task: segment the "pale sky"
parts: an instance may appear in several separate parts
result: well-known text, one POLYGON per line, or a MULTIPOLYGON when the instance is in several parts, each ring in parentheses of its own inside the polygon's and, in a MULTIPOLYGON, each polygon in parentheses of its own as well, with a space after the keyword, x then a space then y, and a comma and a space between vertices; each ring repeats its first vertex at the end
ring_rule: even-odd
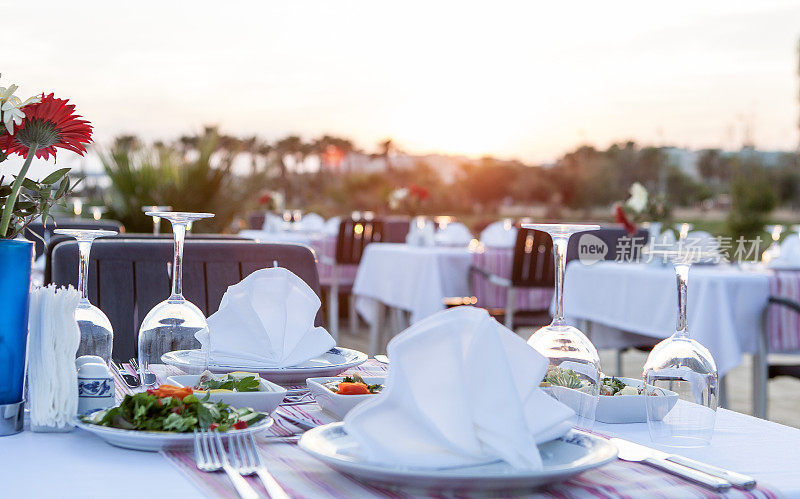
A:
POLYGON ((349 137, 369 152, 381 138, 393 137, 400 147, 411 153, 437 152, 517 158, 531 162, 550 161, 584 141, 603 148, 614 141, 632 139, 642 143, 684 146, 739 148, 748 125, 757 148, 793 149, 798 141, 798 40, 800 36, 800 2, 771 0, 747 1, 479 2, 285 1, 281 2, 205 1, 70 2, 42 0, 31 3, 0 0, 3 14, 0 87, 18 82, 22 98, 43 91, 70 98, 95 126, 97 142, 107 145, 116 134, 131 133, 150 139, 170 139, 215 123, 228 133, 275 139, 293 132, 308 138, 328 133, 349 137))

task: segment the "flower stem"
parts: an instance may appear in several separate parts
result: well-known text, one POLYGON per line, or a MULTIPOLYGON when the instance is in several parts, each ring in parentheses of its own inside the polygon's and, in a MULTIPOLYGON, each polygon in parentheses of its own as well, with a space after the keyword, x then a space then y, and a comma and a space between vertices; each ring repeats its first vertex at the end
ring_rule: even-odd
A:
POLYGON ((25 177, 38 148, 38 144, 35 143, 30 145, 27 157, 19 173, 12 184, 11 188, 11 192, 5 202, 0 220, 0 239, 6 238, 7 231, 18 195, 25 177))

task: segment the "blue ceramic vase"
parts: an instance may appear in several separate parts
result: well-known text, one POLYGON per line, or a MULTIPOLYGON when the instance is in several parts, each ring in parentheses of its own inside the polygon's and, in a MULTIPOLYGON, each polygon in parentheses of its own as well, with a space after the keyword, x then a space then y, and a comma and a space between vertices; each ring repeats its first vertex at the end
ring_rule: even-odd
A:
POLYGON ((23 395, 28 327, 28 312, 29 294, 34 243, 30 241, 0 239, 0 405, 20 403, 23 399, 23 395))

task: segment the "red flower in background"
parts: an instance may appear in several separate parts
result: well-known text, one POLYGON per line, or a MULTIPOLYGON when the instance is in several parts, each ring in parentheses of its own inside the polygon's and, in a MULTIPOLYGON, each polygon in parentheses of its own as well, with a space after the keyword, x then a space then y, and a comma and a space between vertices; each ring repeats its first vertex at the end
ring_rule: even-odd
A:
POLYGON ((617 203, 614 210, 614 214, 616 222, 622 224, 627 232, 633 236, 636 232, 637 228, 629 219, 626 212, 621 204, 617 203))
POLYGON ((420 186, 416 184, 411 184, 409 187, 409 195, 417 198, 421 201, 427 200, 430 194, 428 189, 424 187, 420 186))
POLYGON ((271 203, 272 199, 272 195, 269 193, 265 193, 259 197, 258 202, 261 205, 265 205, 271 203))
POLYGON ((30 147, 36 145, 36 157, 48 159, 51 154, 55 158, 57 148, 67 149, 82 155, 86 152, 85 144, 91 143, 92 126, 88 122, 74 113, 76 107, 64 99, 58 99, 52 94, 43 96, 41 102, 28 105, 21 109, 25 114, 25 119, 16 129, 14 135, 4 134, 0 136, 0 149, 8 155, 15 153, 26 157, 30 147))

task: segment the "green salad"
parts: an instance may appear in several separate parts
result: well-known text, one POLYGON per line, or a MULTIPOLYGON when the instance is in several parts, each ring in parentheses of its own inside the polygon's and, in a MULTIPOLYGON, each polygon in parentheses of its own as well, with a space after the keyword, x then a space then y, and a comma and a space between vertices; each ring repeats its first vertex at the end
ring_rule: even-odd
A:
POLYGON ((207 429, 223 431, 244 429, 268 417, 268 414, 255 411, 248 408, 233 408, 221 402, 208 402, 209 395, 199 398, 193 393, 191 388, 180 388, 162 384, 158 389, 126 396, 118 406, 83 417, 84 422, 115 428, 130 430, 176 432, 180 433, 191 432, 197 429, 207 429))

